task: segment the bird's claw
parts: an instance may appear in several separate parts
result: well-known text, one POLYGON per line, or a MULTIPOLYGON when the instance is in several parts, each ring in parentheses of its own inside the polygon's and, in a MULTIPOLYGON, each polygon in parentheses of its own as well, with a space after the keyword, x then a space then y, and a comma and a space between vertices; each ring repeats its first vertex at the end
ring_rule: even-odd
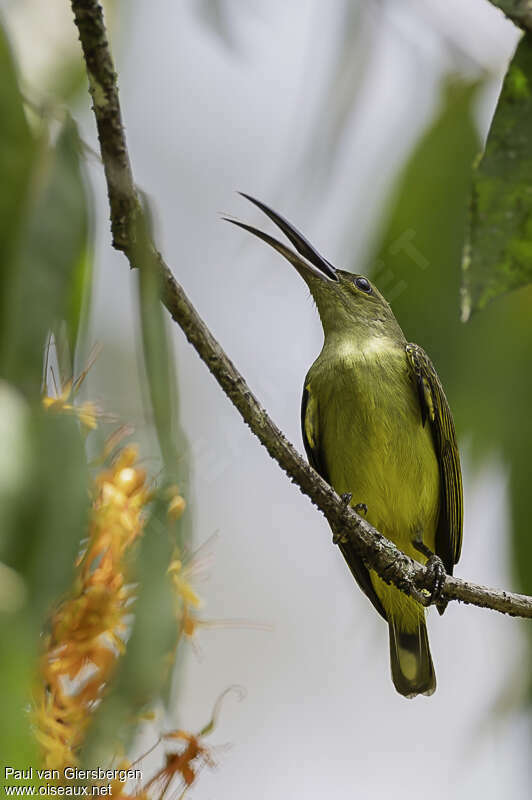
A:
MULTIPOLYGON (((366 503, 358 503, 353 506, 353 510, 354 510, 359 514, 366 515, 368 510, 366 503)), ((350 493, 344 493, 340 495, 341 499, 345 505, 350 505, 352 500, 353 495, 349 492, 350 493)))
POLYGON ((430 588, 426 589, 429 604, 438 604, 441 599, 442 592, 447 573, 442 560, 438 555, 432 554, 427 560, 425 565, 427 576, 427 584, 430 588))
POLYGON ((442 559, 431 550, 423 541, 421 535, 416 535, 412 542, 414 548, 423 555, 427 559, 425 564, 427 588, 422 590, 427 599, 428 604, 436 604, 441 613, 445 610, 446 602, 440 603, 442 591, 447 573, 444 565, 442 559))
MULTIPOLYGON (((334 531, 332 539, 334 545, 348 544, 349 540, 349 536, 342 531, 334 531)), ((353 506, 353 510, 360 514, 366 515, 368 509, 366 503, 359 503, 353 506)), ((345 493, 340 495, 341 499, 345 505, 349 506, 352 499, 352 493, 345 493)))

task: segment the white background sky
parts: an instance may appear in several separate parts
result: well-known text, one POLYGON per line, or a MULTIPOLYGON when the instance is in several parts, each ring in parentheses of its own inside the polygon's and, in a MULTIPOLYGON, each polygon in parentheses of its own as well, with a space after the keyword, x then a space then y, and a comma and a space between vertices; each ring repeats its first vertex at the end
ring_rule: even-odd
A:
MULTIPOLYGON (((227 0, 235 47, 227 47, 202 21, 191 0, 131 0, 116 5, 113 34, 127 133, 136 181, 153 199, 161 248, 196 306, 281 428, 300 449, 299 406, 303 377, 321 347, 321 327, 305 286, 285 262, 254 240, 220 221, 220 211, 257 221, 259 217, 234 191, 239 188, 270 202, 302 229, 334 264, 346 257, 346 227, 360 226, 360 255, 367 246, 393 173, 436 106, 438 79, 449 67, 481 64, 494 75, 478 109, 484 135, 502 75, 516 40, 516 31, 486 0, 377 3, 369 30, 372 60, 356 112, 350 119, 333 167, 309 180, 302 165, 316 134, 341 33, 343 1, 227 0), (441 48, 441 30, 464 51, 451 57, 441 48)), ((238 627, 200 631, 201 658, 190 653, 180 677, 180 700, 172 723, 196 731, 204 725, 220 692, 232 683, 246 687, 248 697, 239 704, 229 696, 211 742, 233 744, 217 753, 218 769, 204 770, 191 795, 199 800, 266 798, 393 798, 524 799, 530 795, 528 720, 510 708, 520 687, 521 624, 496 614, 451 604, 444 617, 429 613, 429 631, 439 685, 434 697, 406 701, 395 693, 389 674, 387 629, 354 583, 323 520, 257 444, 177 328, 172 331, 178 362, 183 424, 191 444, 194 476, 188 494, 198 544, 216 531, 209 581, 201 585, 207 618, 240 618, 272 625, 271 632, 238 627)), ((122 256, 110 250, 105 191, 98 164, 90 168, 98 211, 93 334, 105 346, 88 388, 97 394, 106 379, 106 406, 143 427, 132 346, 135 279, 122 256)), ((468 479, 467 446, 464 442, 466 511, 463 555, 457 573, 482 583, 509 586, 504 468, 495 458, 479 479, 468 479)), ((14 34, 26 74, 35 86, 52 53, 76 46, 66 2, 3 2, 4 15, 14 34)), ((82 112, 84 137, 95 144, 94 121, 82 112)))

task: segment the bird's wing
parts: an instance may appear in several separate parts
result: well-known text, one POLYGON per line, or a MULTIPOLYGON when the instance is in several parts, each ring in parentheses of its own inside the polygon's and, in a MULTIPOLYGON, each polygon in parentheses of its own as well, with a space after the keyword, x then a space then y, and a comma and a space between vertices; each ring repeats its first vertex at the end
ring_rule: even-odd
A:
POLYGON ((416 386, 420 405, 422 425, 429 421, 440 472, 441 484, 441 497, 440 512, 436 537, 436 552, 442 560, 448 573, 452 574, 453 566, 459 561, 462 540, 463 506, 463 495, 460 462, 455 430, 451 412, 437 373, 429 358, 422 348, 410 342, 406 347, 407 357, 416 386))
MULTIPOLYGON (((325 480, 330 483, 327 469, 320 444, 319 410, 318 401, 306 380, 302 398, 301 413, 302 436, 309 463, 321 476, 325 480)), ((384 609, 373 587, 368 570, 350 542, 339 544, 342 553, 354 577, 366 595, 380 614, 387 619, 384 609)))

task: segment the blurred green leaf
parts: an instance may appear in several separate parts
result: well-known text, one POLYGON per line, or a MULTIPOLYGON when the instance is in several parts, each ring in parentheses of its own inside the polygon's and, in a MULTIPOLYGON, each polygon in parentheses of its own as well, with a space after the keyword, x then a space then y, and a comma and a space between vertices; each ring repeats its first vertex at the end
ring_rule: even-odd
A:
POLYGON ((20 392, 2 381, 0 385, 0 437, 2 444, 0 462, 0 561, 2 588, 0 595, 0 635, 4 644, 0 658, 0 673, 2 677, 4 722, 0 736, 0 751, 9 765, 22 764, 25 768, 37 763, 34 738, 28 713, 37 661, 39 638, 51 608, 69 587, 80 542, 86 531, 88 503, 86 459, 78 424, 73 418, 30 407, 20 392))
POLYGON ((24 536, 19 536, 14 548, 18 557, 16 562, 31 586, 32 608, 39 623, 43 623, 50 608, 69 587, 74 573, 74 565, 82 539, 86 535, 89 505, 87 465, 84 445, 77 420, 65 413, 43 412, 33 413, 31 430, 33 451, 32 492, 26 500, 22 521, 24 536))
POLYGON ((176 446, 177 436, 177 405, 175 363, 166 325, 165 312, 161 303, 160 273, 152 256, 152 247, 148 230, 150 215, 149 211, 139 216, 135 261, 138 266, 139 305, 144 359, 149 389, 150 401, 159 444, 166 472, 165 481, 174 483, 177 479, 179 458, 176 446))
MULTIPOLYGON (((25 611, 20 611, 15 614, 8 615, 0 613, 0 633, 4 645, 0 654, 0 673, 2 680, 2 713, 3 723, 0 727, 0 750, 3 767, 8 766, 18 769, 27 769, 31 766, 39 766, 36 741, 30 726, 28 707, 32 693, 37 652, 38 637, 29 623, 25 611)), ((23 784, 32 784, 31 779, 23 784)))
POLYGON ((487 140, 485 151, 474 172, 469 232, 469 237, 464 251, 462 312, 465 319, 499 295, 524 285, 532 281, 532 154, 530 146, 530 132, 532 128, 532 34, 526 34, 521 40, 507 72, 487 140))
POLYGON ((92 247, 86 239, 72 273, 69 297, 67 297, 65 310, 66 326, 56 324, 55 328, 56 334, 56 347, 64 338, 68 357, 62 360, 62 375, 63 381, 72 377, 74 373, 74 359, 81 337, 83 341, 83 336, 89 316, 93 271, 93 252, 92 247))
POLYGON ((11 766, 27 767, 38 762, 28 711, 38 655, 39 637, 51 607, 69 586, 79 545, 86 530, 88 504, 86 455, 78 423, 74 417, 45 412, 41 406, 44 344, 56 319, 66 319, 75 338, 80 316, 81 252, 87 248, 87 198, 81 175, 78 142, 74 124, 68 120, 53 147, 42 133, 32 132, 27 123, 17 82, 16 71, 5 36, 0 28, 0 255, 3 264, 0 273, 0 374, 9 380, 0 381, 0 504, 0 635, 4 644, 0 658, 0 673, 2 677, 4 722, 0 736, 0 752, 11 766))
POLYGON ((89 186, 83 171, 81 151, 82 147, 76 125, 72 119, 68 118, 57 148, 62 147, 61 156, 65 167, 66 177, 70 184, 69 192, 79 200, 72 212, 71 222, 74 226, 70 243, 73 260, 72 268, 66 270, 68 278, 68 292, 63 316, 67 324, 67 336, 72 358, 72 373, 73 371, 73 359, 81 330, 88 317, 91 296, 93 269, 93 252, 90 234, 90 227, 91 210, 93 205, 89 186))
POLYGON ((408 339, 424 338, 420 342, 431 353, 443 340, 449 343, 438 356, 437 364, 443 378, 454 366, 454 349, 461 333, 459 317, 460 262, 465 230, 467 200, 470 184, 471 165, 480 147, 471 108, 479 87, 479 83, 466 83, 451 76, 443 85, 440 109, 420 139, 402 172, 393 191, 385 224, 376 249, 377 255, 371 268, 378 285, 392 304, 408 339))
POLYGON ((10 285, 7 289, 2 342, 3 372, 11 381, 22 388, 28 396, 36 397, 40 392, 44 345, 49 331, 58 320, 68 318, 70 338, 73 343, 78 331, 81 311, 79 298, 82 289, 87 290, 88 274, 87 261, 84 257, 87 251, 87 197, 81 171, 78 134, 74 122, 68 118, 53 149, 41 140, 38 167, 32 176, 33 190, 32 202, 22 229, 17 252, 13 257, 15 267, 10 285))
POLYGON ((20 508, 27 498, 26 494, 29 487, 28 475, 31 465, 30 412, 25 399, 5 382, 0 381, 0 485, 0 634, 3 645, 0 652, 0 673, 2 681, 2 705, 4 724, 0 726, 0 750, 4 763, 19 769, 35 762, 35 744, 30 733, 26 709, 31 693, 37 636, 34 627, 29 618, 29 587, 24 577, 11 566, 5 563, 11 538, 20 530, 18 526, 20 508))
POLYGON ((6 339, 6 313, 9 303, 9 288, 13 275, 14 267, 12 257, 19 240, 20 227, 25 214, 31 172, 35 155, 35 144, 27 123, 18 86, 16 71, 8 41, 0 24, 0 232, 0 256, 2 264, 0 271, 0 300, 1 304, 0 325, 0 339, 6 339))
MULTIPOLYGON (((21 472, 16 493, 3 498, 10 507, 1 539, 0 559, 24 579, 30 599, 30 610, 34 618, 37 632, 44 622, 52 605, 69 586, 80 542, 87 530, 88 494, 88 482, 85 452, 77 420, 63 413, 47 412, 34 407, 27 423, 17 436, 20 443, 19 448, 10 454, 15 470, 21 472), (22 458, 24 466, 20 469, 22 458)), ((4 495, 10 484, 4 479, 4 495)), ((5 400, 0 412, 7 409, 5 400)))

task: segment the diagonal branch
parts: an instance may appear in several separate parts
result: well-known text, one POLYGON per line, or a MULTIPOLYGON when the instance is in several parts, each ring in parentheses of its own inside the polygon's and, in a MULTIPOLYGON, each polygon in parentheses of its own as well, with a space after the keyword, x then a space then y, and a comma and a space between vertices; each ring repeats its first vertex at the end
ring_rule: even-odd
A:
MULTIPOLYGON (((138 194, 133 179, 121 117, 116 76, 110 51, 101 7, 96 0, 70 0, 86 64, 105 173, 111 214, 111 225, 114 247, 124 252, 133 268, 141 264, 157 268, 161 276, 162 301, 244 420, 271 456, 287 474, 323 513, 337 538, 349 538, 368 568, 375 570, 380 576, 423 604, 428 605, 427 592, 431 582, 430 574, 422 565, 408 557, 367 522, 356 514, 304 460, 271 419, 252 393, 243 378, 203 322, 153 243, 144 241, 145 231, 138 194)), ((495 590, 448 576, 443 586, 442 600, 457 600, 517 616, 532 617, 532 597, 495 590)))

